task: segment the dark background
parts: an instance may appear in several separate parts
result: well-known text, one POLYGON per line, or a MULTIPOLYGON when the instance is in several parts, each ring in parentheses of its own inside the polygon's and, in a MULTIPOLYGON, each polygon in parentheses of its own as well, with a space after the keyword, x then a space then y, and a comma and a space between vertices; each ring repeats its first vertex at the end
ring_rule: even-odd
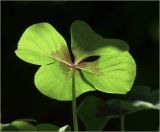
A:
MULTIPOLYGON (((34 65, 28 64, 16 57, 14 51, 17 47, 18 41, 24 30, 29 26, 35 23, 43 22, 47 22, 53 25, 66 40, 70 44, 70 25, 74 20, 79 19, 86 21, 96 32, 104 37, 121 39, 127 42, 130 46, 130 52, 135 59, 137 66, 137 75, 134 86, 139 85, 145 85, 151 87, 152 90, 159 88, 159 35, 159 26, 158 24, 159 20, 158 16, 159 8, 158 2, 84 2, 5 2, 1 2, 2 10, 1 16, 2 20, 1 22, 2 34, 1 38, 2 66, 2 116, 1 114, 2 123, 7 123, 18 118, 32 118, 36 119, 40 122, 49 122, 61 126, 68 124, 72 124, 71 102, 62 102, 51 99, 38 92, 34 85, 33 80, 35 73, 39 67, 34 65)), ((157 112, 151 111, 138 112, 137 115, 132 115, 127 118, 127 130, 157 130, 159 125, 157 112)), ((82 99, 89 94, 93 94, 105 99, 116 98, 125 98, 125 96, 105 94, 100 92, 88 92, 78 98, 78 105, 82 99)), ((110 123, 106 126, 105 130, 119 130, 119 118, 110 121, 110 123)), ((83 122, 80 122, 80 130, 84 130, 83 122)))

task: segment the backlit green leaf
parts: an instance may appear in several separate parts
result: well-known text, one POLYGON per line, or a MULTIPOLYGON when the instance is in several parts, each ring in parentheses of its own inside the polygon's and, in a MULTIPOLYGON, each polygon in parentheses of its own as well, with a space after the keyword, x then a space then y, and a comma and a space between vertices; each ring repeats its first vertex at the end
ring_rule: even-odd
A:
MULTIPOLYGON (((46 96, 60 100, 71 100, 72 98, 72 94, 71 79, 72 81, 71 72, 71 67, 67 66, 62 63, 55 62, 55 63, 48 65, 44 65, 40 67, 40 68, 35 75, 35 84, 39 91, 46 95, 46 96)), ((76 92, 76 96, 78 96, 81 94, 85 92, 95 90, 88 85, 89 84, 84 83, 82 79, 81 80, 80 72, 77 70, 75 73, 75 78, 76 92)))
POLYGON ((77 64, 77 61, 82 61, 84 57, 88 57, 88 55, 100 56, 98 60, 94 62, 84 62, 79 65, 79 67, 82 71, 84 75, 88 80, 91 84, 93 84, 96 89, 102 91, 102 92, 113 93, 119 93, 124 94, 130 90, 133 84, 135 78, 136 72, 136 65, 133 58, 132 57, 129 53, 128 50, 128 46, 124 41, 113 39, 105 39, 100 36, 93 31, 88 25, 88 24, 82 21, 76 21, 71 25, 72 44, 76 62, 77 64))
POLYGON ((106 39, 95 33, 85 22, 81 21, 75 21, 71 27, 71 41, 72 51, 74 55, 74 63, 72 60, 66 43, 62 36, 48 23, 43 23, 35 24, 26 29, 18 43, 18 48, 15 52, 18 57, 27 62, 34 64, 41 65, 35 76, 35 84, 39 91, 49 97, 59 100, 72 100, 71 79, 73 68, 75 71, 76 97, 88 91, 92 91, 96 89, 104 92, 111 93, 119 93, 123 94, 129 91, 133 83, 136 73, 136 66, 134 61, 132 57, 128 52, 129 46, 123 41, 115 39, 106 39), (93 62, 85 62, 89 56, 100 56, 97 60, 93 62))
POLYGON ((46 23, 38 23, 40 24, 35 24, 26 29, 18 43, 18 49, 15 51, 17 56, 23 60, 30 63, 35 64, 41 65, 44 64, 48 64, 53 62, 56 60, 61 61, 65 63, 70 63, 70 59, 68 50, 67 45, 64 39, 63 38, 50 24, 46 23))

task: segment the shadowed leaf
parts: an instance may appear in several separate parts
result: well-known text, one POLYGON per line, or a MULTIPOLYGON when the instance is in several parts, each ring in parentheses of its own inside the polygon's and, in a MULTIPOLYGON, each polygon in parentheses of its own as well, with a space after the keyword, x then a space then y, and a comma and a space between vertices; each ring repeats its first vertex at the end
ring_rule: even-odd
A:
POLYGON ((159 90, 157 89, 153 91, 151 91, 151 88, 147 86, 134 86, 129 95, 129 99, 132 100, 141 100, 150 102, 154 104, 158 103, 159 101, 159 90))
POLYGON ((109 119, 110 118, 106 118, 105 113, 105 102, 101 99, 95 96, 87 96, 81 103, 78 108, 78 115, 83 122, 85 126, 87 131, 92 131, 103 130, 104 126, 105 126, 109 119))
POLYGON ((47 123, 44 123, 36 125, 37 131, 58 131, 59 127, 55 125, 47 123))
POLYGON ((7 126, 2 129, 4 131, 36 131, 37 130, 36 127, 35 127, 31 124, 27 122, 20 120, 16 120, 12 122, 7 126))

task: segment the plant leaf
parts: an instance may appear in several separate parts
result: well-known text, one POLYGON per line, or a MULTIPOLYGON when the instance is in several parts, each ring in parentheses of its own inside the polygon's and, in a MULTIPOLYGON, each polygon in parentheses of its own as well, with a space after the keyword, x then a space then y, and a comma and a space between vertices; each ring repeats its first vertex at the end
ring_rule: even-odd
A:
POLYGON ((71 131, 71 129, 69 125, 64 125, 66 126, 61 127, 58 132, 64 132, 71 131))
POLYGON ((149 102, 138 100, 140 101, 137 101, 133 102, 133 106, 142 108, 147 109, 158 109, 155 105, 149 102))
POLYGON ((96 89, 104 92, 113 93, 125 93, 129 91, 133 83, 135 76, 135 72, 136 68, 134 60, 128 52, 128 45, 124 41, 113 39, 105 39, 100 36, 93 31, 85 22, 79 21, 75 21, 71 27, 71 42, 73 52, 75 56, 74 62, 72 62, 66 43, 62 36, 48 23, 43 23, 35 24, 26 29, 21 38, 18 44, 18 48, 15 52, 18 57, 25 61, 33 64, 42 65, 35 75, 35 84, 39 91, 49 97, 59 100, 72 100, 71 92, 72 94, 71 83, 71 73, 73 68, 76 69, 76 97, 88 91, 92 91, 96 89), (92 56, 100 56, 99 59, 93 62, 82 62, 91 55, 92 56))
POLYGON ((111 99, 106 101, 107 108, 108 108, 106 112, 106 116, 110 116, 111 114, 119 116, 124 115, 125 115, 135 112, 143 110, 152 109, 157 109, 158 111, 159 107, 158 104, 154 104, 150 102, 142 100, 136 100, 138 99, 134 100, 133 99, 131 100, 127 100, 115 99, 111 99))
POLYGON ((124 41, 113 39, 105 39, 103 38, 92 30, 87 23, 78 20, 73 23, 71 27, 72 43, 72 47, 75 57, 76 62, 75 63, 81 62, 84 57, 88 57, 88 55, 100 56, 99 59, 93 62, 84 62, 80 63, 79 67, 82 71, 84 75, 88 80, 91 84, 93 84, 96 89, 102 91, 102 92, 113 93, 125 94, 126 93, 130 90, 133 84, 136 74, 136 65, 134 60, 128 51, 128 46, 124 41))
POLYGON ((7 126, 3 128, 3 131, 36 131, 36 127, 35 127, 31 124, 25 121, 20 120, 16 120, 14 121, 13 121, 7 126))
MULTIPOLYGON (((0 131, 3 131, 12 130, 9 123, 8 124, 4 124, 0 123, 0 131)), ((14 128, 13 127, 13 129, 14 129, 14 128)))
POLYGON ((63 38, 50 24, 46 23, 37 23, 39 24, 34 24, 28 28, 26 29, 18 43, 18 48, 15 52, 18 57, 27 62, 40 65, 47 64, 54 62, 56 60, 66 63, 70 63, 70 58, 69 53, 66 42, 65 41, 63 38))
POLYGON ((47 123, 44 123, 36 125, 37 131, 58 131, 59 129, 59 127, 55 125, 47 123))
POLYGON ((151 88, 147 86, 134 86, 131 91, 129 95, 129 99, 132 100, 141 100, 153 103, 154 104, 160 103, 159 102, 159 91, 158 89, 151 91, 151 88))
MULTIPOLYGON (((128 51, 129 47, 127 43, 121 40, 115 39, 105 39, 99 35, 94 31, 92 30, 88 24, 83 21, 77 20, 72 23, 70 31, 71 33, 71 43, 72 49, 76 58, 76 60, 77 62, 84 58, 85 58, 89 56, 97 55, 97 52, 94 51, 98 50, 96 49, 103 50, 103 47, 107 47, 105 54, 107 54, 111 55, 122 51, 128 51), (121 50, 117 50, 117 48, 119 49, 121 50)), ((100 50, 99 52, 101 52, 100 50)))
POLYGON ((122 115, 124 115, 128 112, 135 109, 135 108, 132 104, 131 102, 122 100, 120 99, 109 99, 111 100, 107 100, 106 103, 107 108, 108 108, 106 112, 106 116, 112 115, 116 115, 118 117, 122 115))
POLYGON ((103 129, 107 123, 109 121, 110 117, 106 117, 105 114, 106 109, 105 104, 105 102, 101 99, 95 96, 87 96, 81 103, 78 107, 78 115, 83 122, 85 126, 87 131, 94 131, 99 130, 97 131, 103 130, 103 129))
MULTIPOLYGON (((72 78, 71 73, 71 67, 67 66, 62 63, 55 62, 55 63, 48 65, 44 65, 40 67, 40 68, 35 75, 35 84, 36 86, 39 90, 41 92, 45 95, 51 98, 53 98, 59 100, 71 100, 72 98, 72 91, 71 82, 72 78)), ((78 70, 76 70, 75 73, 75 77, 76 93, 76 97, 85 92, 89 91, 93 91, 94 89, 89 86, 88 84, 84 83, 78 70)))
MULTIPOLYGON (((97 74, 92 72, 83 71, 85 77, 94 85, 96 89, 102 91, 102 92, 113 93, 125 94, 126 93, 130 90, 133 84, 135 78, 135 74, 136 70, 135 63, 133 59, 129 54, 130 53, 126 52, 122 54, 121 54, 118 56, 111 58, 106 57, 104 56, 100 57, 98 61, 97 68, 99 69, 99 73, 97 74)), ((89 68, 89 65, 88 66, 89 68)))

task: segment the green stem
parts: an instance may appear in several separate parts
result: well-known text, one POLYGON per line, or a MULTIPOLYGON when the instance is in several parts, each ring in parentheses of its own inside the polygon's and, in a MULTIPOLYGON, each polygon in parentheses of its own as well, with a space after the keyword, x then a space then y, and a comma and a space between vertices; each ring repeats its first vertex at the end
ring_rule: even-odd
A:
POLYGON ((76 97, 75 84, 75 69, 73 69, 72 74, 72 111, 73 117, 74 131, 77 132, 78 132, 78 128, 77 117, 76 104, 76 97))
POLYGON ((120 123, 121 121, 120 125, 121 123, 121 132, 124 132, 125 130, 125 116, 123 114, 120 118, 120 123))

